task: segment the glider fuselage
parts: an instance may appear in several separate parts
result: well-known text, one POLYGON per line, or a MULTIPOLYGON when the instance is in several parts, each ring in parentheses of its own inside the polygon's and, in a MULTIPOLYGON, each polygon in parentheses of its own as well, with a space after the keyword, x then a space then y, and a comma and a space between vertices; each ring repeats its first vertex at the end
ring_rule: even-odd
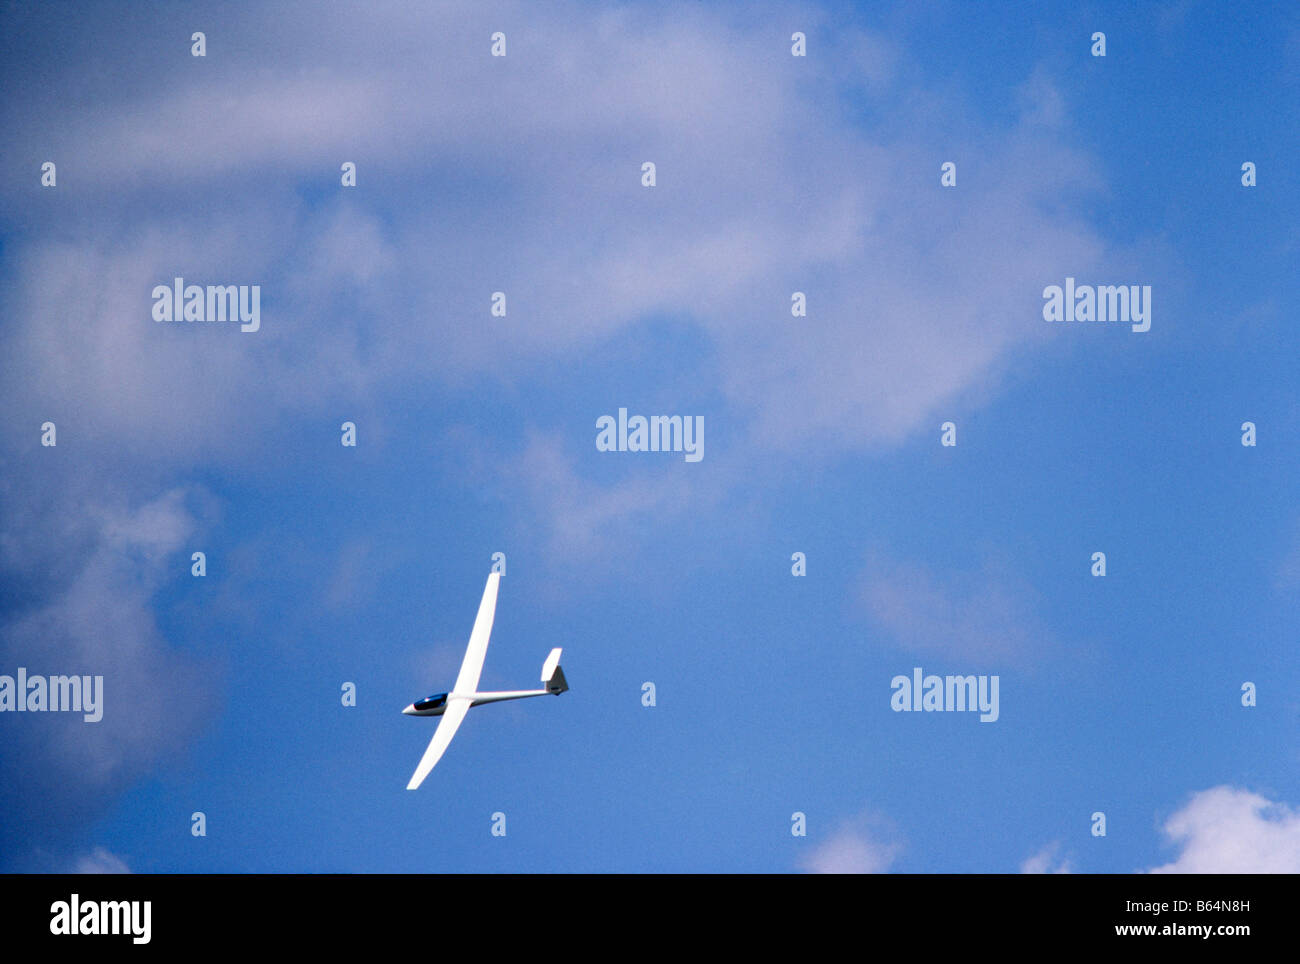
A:
MULTIPOLYGON (((544 695, 557 694, 567 688, 567 682, 562 689, 557 685, 550 685, 545 689, 518 691, 506 691, 480 692, 465 694, 471 698, 471 707, 487 703, 544 695)), ((436 694, 411 704, 402 710, 405 715, 419 716, 442 716, 447 708, 449 697, 460 694, 445 694, 436 694)))

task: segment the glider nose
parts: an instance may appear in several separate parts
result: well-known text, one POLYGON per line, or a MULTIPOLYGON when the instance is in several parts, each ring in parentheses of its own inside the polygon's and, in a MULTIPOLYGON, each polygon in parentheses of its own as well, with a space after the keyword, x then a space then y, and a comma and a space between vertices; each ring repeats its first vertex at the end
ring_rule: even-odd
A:
POLYGON ((414 704, 410 704, 402 710, 402 713, 406 715, 416 715, 414 704))

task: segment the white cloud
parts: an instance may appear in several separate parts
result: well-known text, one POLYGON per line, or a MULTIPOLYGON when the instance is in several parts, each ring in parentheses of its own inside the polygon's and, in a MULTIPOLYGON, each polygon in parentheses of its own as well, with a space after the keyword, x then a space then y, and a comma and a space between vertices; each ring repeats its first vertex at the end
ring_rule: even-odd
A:
POLYGON ((630 8, 592 13, 581 5, 513 6, 510 57, 497 61, 466 38, 482 33, 474 4, 415 11, 381 3, 363 20, 318 17, 293 6, 230 26, 222 36, 225 71, 187 71, 163 84, 104 90, 97 110, 77 113, 35 100, 15 106, 15 140, 74 158, 95 158, 79 172, 78 190, 112 192, 130 216, 91 213, 56 239, 37 232, 18 249, 15 317, 29 319, 11 346, 20 378, 0 400, 46 410, 59 400, 92 434, 165 443, 169 457, 232 456, 262 427, 352 394, 373 397, 425 379, 514 374, 581 353, 654 312, 690 319, 716 348, 718 389, 749 419, 750 439, 770 452, 893 444, 962 393, 986 393, 1013 355, 1048 336, 1039 314, 1043 283, 1088 272, 1106 253, 1095 232, 1060 208, 1063 192, 1097 187, 1090 163, 1072 147, 1068 128, 1036 124, 1054 87, 1040 69, 1027 84, 1035 94, 1020 125, 982 127, 945 99, 894 68, 909 55, 884 37, 837 26, 835 44, 871 52, 870 70, 848 57, 794 63, 782 38, 716 11, 681 5, 669 16, 630 8), (263 330, 255 334, 162 327, 149 320, 149 289, 179 273, 196 282, 263 284, 263 330), (831 105, 847 90, 888 111, 869 128, 831 105), (508 339, 486 324, 487 293, 501 285, 512 298, 508 339), (980 158, 951 192, 938 187, 938 163, 949 155, 980 158), (321 184, 330 193, 313 209, 283 188, 280 178, 321 184), (336 187, 341 158, 361 164, 356 194, 336 187), (637 181, 642 159, 659 163, 659 187, 647 192, 637 181), (791 319, 788 298, 796 288, 809 294, 809 319, 791 319), (196 190, 221 193, 220 206, 188 204, 196 190))
POLYGON ((1164 835, 1181 851, 1173 862, 1151 869, 1150 873, 1195 873, 1218 874, 1241 873, 1300 873, 1300 813, 1288 806, 1243 789, 1222 785, 1195 793, 1188 804, 1168 818, 1163 827, 1164 835))
POLYGON ((49 579, 39 572, 26 572, 32 587, 27 599, 0 624, 0 660, 10 673, 21 666, 34 675, 68 674, 102 676, 101 720, 89 724, 77 713, 23 714, 7 722, 9 752, 0 756, 0 782, 9 825, 27 828, 96 813, 110 803, 115 792, 184 744, 196 723, 212 708, 213 687, 203 685, 199 661, 173 648, 160 630, 152 603, 153 594, 176 573, 188 573, 188 559, 179 553, 199 524, 185 506, 185 491, 171 490, 132 508, 122 498, 105 492, 102 478, 93 481, 100 491, 87 502, 67 502, 70 493, 87 494, 72 483, 56 487, 37 515, 25 521, 13 516, 4 519, 7 551, 0 560, 4 570, 21 572, 31 546, 33 558, 40 558, 44 522, 74 515, 86 523, 74 538, 62 538, 74 558, 49 579))
MULTIPOLYGON (((1020 120, 983 122, 946 87, 927 88, 923 61, 888 36, 845 26, 812 4, 800 22, 834 24, 816 35, 821 53, 798 63, 760 14, 742 18, 684 3, 664 11, 505 3, 509 57, 492 59, 476 3, 447 3, 430 10, 376 2, 363 18, 319 18, 305 7, 276 5, 222 26, 219 71, 156 62, 157 82, 108 77, 88 110, 67 105, 55 81, 8 105, 14 143, 84 163, 65 168, 59 185, 89 200, 78 219, 54 231, 37 222, 13 249, 14 276, 0 310, 21 322, 0 335, 0 404, 11 415, 0 431, 20 432, 54 414, 108 464, 140 451, 162 466, 256 465, 272 435, 292 418, 334 419, 340 406, 383 413, 430 384, 477 392, 481 378, 570 377, 575 364, 599 365, 599 347, 656 314, 684 320, 707 347, 704 380, 729 417, 709 456, 727 446, 752 476, 905 439, 942 407, 980 405, 1019 355, 1053 345, 1040 316, 1042 285, 1090 272, 1112 256, 1095 231, 1062 200, 1101 188, 1045 68, 1026 79, 1020 120), (192 282, 261 284, 263 328, 257 333, 159 325, 150 319, 152 287, 180 275, 192 282), (509 294, 509 321, 487 324, 487 294, 500 288, 509 294), (958 189, 939 187, 938 163, 960 158, 958 189), (358 162, 358 188, 338 187, 341 160, 358 162), (659 187, 639 187, 641 161, 658 163, 659 187), (808 294, 809 318, 790 317, 791 291, 808 294)), ((519 420, 556 436, 552 454, 529 448, 516 458, 517 474, 541 468, 532 503, 561 547, 588 552, 613 528, 655 512, 668 519, 698 498, 703 472, 682 480, 590 482, 564 459, 591 438, 588 421, 538 426, 529 410, 519 420)), ((29 193, 0 184, 0 204, 22 212, 29 193)), ((743 480, 736 471, 707 494, 713 500, 743 480)), ((150 26, 171 37, 172 16, 150 26)))
POLYGON ((829 838, 820 844, 800 862, 803 870, 812 873, 835 874, 885 873, 902 850, 902 842, 894 838, 893 831, 880 819, 868 813, 863 813, 841 824, 829 838))
POLYGON ((1020 874, 1067 874, 1072 872, 1072 866, 1069 858, 1059 858, 1060 842, 1053 842, 1046 845, 1033 855, 1023 861, 1020 866, 1020 874))

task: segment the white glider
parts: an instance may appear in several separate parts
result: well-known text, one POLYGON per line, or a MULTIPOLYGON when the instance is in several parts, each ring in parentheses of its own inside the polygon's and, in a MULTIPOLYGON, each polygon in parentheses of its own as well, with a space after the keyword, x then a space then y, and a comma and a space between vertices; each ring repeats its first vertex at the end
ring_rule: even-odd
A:
POLYGON ((500 574, 495 572, 489 574, 476 619, 459 673, 451 692, 434 695, 409 705, 402 711, 405 715, 424 716, 442 716, 441 720, 407 787, 409 791, 418 788, 442 756, 470 708, 480 704, 552 694, 559 695, 569 688, 559 661, 562 649, 552 649, 542 668, 541 681, 546 685, 544 689, 518 691, 480 692, 476 691, 485 657, 494 617, 500 574))

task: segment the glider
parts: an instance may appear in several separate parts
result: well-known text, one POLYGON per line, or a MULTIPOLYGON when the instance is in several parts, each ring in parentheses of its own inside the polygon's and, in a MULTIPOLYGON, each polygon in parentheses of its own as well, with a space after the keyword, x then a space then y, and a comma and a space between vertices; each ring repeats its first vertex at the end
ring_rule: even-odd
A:
POLYGON ((542 667, 541 680, 546 688, 533 690, 488 692, 476 691, 485 657, 494 617, 500 577, 500 573, 494 572, 489 575, 459 674, 451 692, 433 695, 407 706, 402 713, 415 716, 442 716, 441 720, 407 787, 409 791, 417 789, 442 756, 471 707, 481 704, 550 694, 559 695, 569 688, 559 661, 562 649, 552 649, 542 667))

